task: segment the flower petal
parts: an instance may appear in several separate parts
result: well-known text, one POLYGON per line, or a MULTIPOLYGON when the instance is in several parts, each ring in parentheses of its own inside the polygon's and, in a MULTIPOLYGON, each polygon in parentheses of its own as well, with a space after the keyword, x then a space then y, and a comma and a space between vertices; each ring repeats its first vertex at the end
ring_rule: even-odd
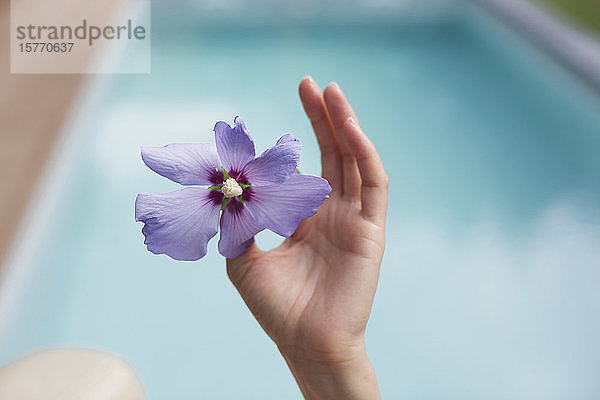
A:
POLYGON ((268 229, 282 236, 289 237, 294 233, 301 221, 315 214, 318 208, 328 196, 331 191, 331 187, 325 179, 314 176, 294 174, 282 184, 255 187, 251 186, 244 191, 244 199, 246 207, 253 217, 259 227, 268 229))
POLYGON ((160 147, 143 147, 141 152, 144 163, 151 169, 158 174, 183 185, 203 185, 220 184, 223 180, 223 175, 221 171, 221 164, 215 146, 210 143, 175 143, 160 147))
POLYGON ((276 146, 277 145, 292 141, 298 141, 300 140, 293 135, 294 134, 289 133, 284 135, 276 142, 276 146))
POLYGON ((251 246, 254 241, 253 236, 263 229, 257 226, 247 208, 235 198, 232 198, 230 202, 222 214, 220 239, 218 244, 219 252, 224 256, 228 258, 235 258, 242 254, 245 250, 251 246))
POLYGON ((135 206, 135 215, 136 221, 142 221, 145 225, 142 230, 148 250, 155 254, 165 254, 177 260, 191 261, 200 259, 205 255, 208 241, 217 233, 220 208, 223 197, 222 193, 214 190, 193 187, 162 194, 141 193, 137 196, 135 206))
POLYGON ((215 140, 217 151, 223 166, 232 177, 237 179, 245 165, 255 157, 255 148, 253 139, 249 134, 243 121, 240 117, 236 117, 234 121, 235 125, 232 129, 226 122, 221 121, 217 122, 214 128, 215 134, 215 140))
POLYGON ((258 186, 274 184, 283 182, 291 176, 297 167, 300 160, 301 152, 301 142, 291 134, 286 134, 279 139, 276 145, 266 150, 258 157, 247 164, 243 171, 242 176, 246 179, 253 185, 258 186))

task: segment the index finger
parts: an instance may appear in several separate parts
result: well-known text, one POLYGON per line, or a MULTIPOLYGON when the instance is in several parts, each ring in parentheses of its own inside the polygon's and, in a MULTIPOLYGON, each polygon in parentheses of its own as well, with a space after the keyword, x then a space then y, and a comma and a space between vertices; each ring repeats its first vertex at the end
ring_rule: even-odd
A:
POLYGON ((322 176, 327 179, 334 188, 338 187, 342 179, 341 156, 339 149, 339 144, 331 121, 325 105, 322 93, 316 82, 309 75, 301 81, 299 88, 299 94, 306 113, 311 123, 321 150, 322 172, 322 176))

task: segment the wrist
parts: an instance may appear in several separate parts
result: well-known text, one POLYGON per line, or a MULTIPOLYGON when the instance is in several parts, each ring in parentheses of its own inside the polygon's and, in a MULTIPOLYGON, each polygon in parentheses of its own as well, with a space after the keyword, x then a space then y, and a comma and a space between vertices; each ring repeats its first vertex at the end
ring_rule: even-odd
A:
POLYGON ((380 399, 375 372, 368 358, 363 340, 353 346, 348 346, 343 354, 332 354, 328 353, 316 354, 296 348, 292 349, 280 350, 299 386, 305 398, 312 400, 333 399, 364 400, 380 399))

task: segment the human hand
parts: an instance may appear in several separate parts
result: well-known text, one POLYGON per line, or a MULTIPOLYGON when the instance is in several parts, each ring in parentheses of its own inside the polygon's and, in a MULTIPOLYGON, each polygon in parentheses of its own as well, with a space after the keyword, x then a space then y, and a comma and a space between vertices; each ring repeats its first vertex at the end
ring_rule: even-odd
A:
POLYGON ((267 252, 261 251, 255 244, 237 258, 227 260, 228 275, 259 323, 276 344, 287 362, 305 397, 312 399, 374 399, 379 397, 375 374, 366 354, 365 343, 365 329, 371 310, 385 244, 385 220, 387 208, 388 179, 374 145, 362 131, 353 110, 336 83, 329 84, 323 93, 312 78, 306 76, 300 84, 299 93, 307 115, 310 119, 321 149, 322 173, 333 189, 329 199, 320 207, 317 214, 303 221, 293 235, 277 248, 267 252))

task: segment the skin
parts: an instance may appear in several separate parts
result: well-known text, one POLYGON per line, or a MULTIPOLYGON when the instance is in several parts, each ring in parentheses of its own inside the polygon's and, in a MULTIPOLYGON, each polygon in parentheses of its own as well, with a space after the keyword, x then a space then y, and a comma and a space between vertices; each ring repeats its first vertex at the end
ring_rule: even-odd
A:
POLYGON ((304 396, 309 399, 380 399, 375 373, 366 353, 365 330, 371 311, 385 245, 385 225, 389 181, 375 147, 360 127, 355 114, 338 85, 332 82, 322 92, 312 77, 306 77, 300 82, 299 93, 306 113, 311 122, 321 149, 322 174, 334 189, 316 215, 303 221, 295 233, 278 248, 263 253, 255 244, 239 257, 227 260, 227 271, 229 277, 264 330, 276 344, 297 381, 304 396))

